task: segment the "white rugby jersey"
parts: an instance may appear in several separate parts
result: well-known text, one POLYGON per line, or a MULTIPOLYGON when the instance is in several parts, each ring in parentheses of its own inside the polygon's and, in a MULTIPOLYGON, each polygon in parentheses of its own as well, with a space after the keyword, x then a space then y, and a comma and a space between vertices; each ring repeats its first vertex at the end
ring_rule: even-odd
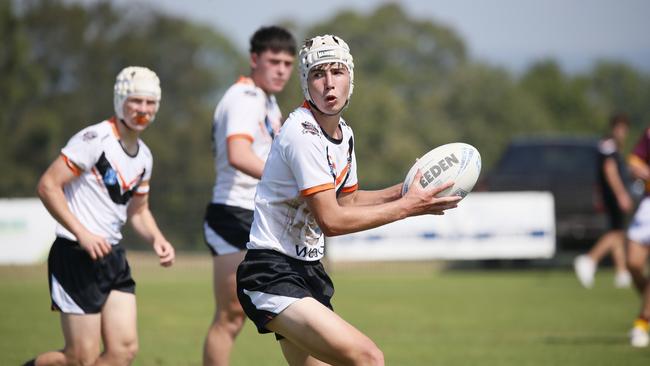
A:
POLYGON ((228 160, 227 147, 227 141, 232 138, 246 138, 252 142, 252 150, 262 161, 266 161, 270 150, 273 138, 280 128, 281 122, 281 112, 273 95, 267 96, 265 92, 254 84, 252 79, 241 76, 237 83, 231 86, 224 95, 217 106, 214 116, 212 132, 215 160, 216 180, 214 185, 212 202, 253 210, 256 187, 259 180, 240 171, 231 166, 228 160))
MULTIPOLYGON (((114 246, 122 239, 121 229, 127 218, 127 206, 133 194, 148 194, 153 161, 150 150, 142 141, 138 139, 138 152, 132 157, 121 147, 119 133, 116 125, 117 121, 115 117, 85 128, 71 138, 61 152, 68 166, 78 178, 65 185, 64 192, 68 206, 77 219, 91 232, 104 237, 114 246)), ((77 242, 77 238, 62 225, 57 224, 56 235, 77 242)))
POLYGON ((271 249, 304 261, 313 261, 321 259, 325 252, 323 235, 305 200, 306 196, 329 189, 346 192, 353 192, 358 188, 353 133, 342 118, 339 123, 343 138, 338 141, 326 135, 314 118, 307 106, 303 105, 290 114, 273 143, 255 198, 254 222, 251 229, 249 249, 271 249))

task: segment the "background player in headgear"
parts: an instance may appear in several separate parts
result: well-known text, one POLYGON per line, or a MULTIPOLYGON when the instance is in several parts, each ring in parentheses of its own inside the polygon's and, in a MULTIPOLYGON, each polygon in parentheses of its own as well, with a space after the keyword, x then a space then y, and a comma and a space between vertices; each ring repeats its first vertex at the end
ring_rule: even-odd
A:
POLYGON ((379 191, 363 191, 358 189, 357 168, 352 130, 340 115, 349 102, 352 93, 354 64, 348 46, 341 38, 325 34, 306 41, 298 54, 302 89, 306 102, 289 116, 273 143, 255 198, 255 214, 247 253, 237 272, 238 297, 247 315, 256 325, 260 333, 275 332, 285 357, 290 365, 327 363, 339 365, 380 365, 384 362, 382 353, 370 339, 332 311, 331 298, 335 290, 320 261, 325 252, 323 234, 332 236, 365 230, 414 215, 441 214, 447 209, 454 208, 461 197, 435 198, 436 194, 449 187, 452 182, 427 192, 418 183, 422 173, 417 174, 409 191, 402 197, 400 184, 379 191))
POLYGON ((600 141, 598 146, 599 158, 597 175, 599 188, 609 221, 609 230, 600 237, 593 247, 586 254, 577 256, 574 261, 574 268, 577 278, 584 287, 589 288, 593 286, 598 263, 610 252, 615 268, 614 285, 619 288, 628 288, 631 283, 631 276, 627 270, 624 250, 626 237, 625 232, 626 216, 632 212, 634 203, 628 191, 630 182, 627 166, 624 162, 619 151, 625 141, 629 128, 629 122, 627 116, 623 114, 611 116, 608 135, 600 141))
POLYGON ((274 94, 282 91, 291 74, 296 51, 296 44, 292 35, 285 29, 275 26, 259 28, 250 39, 250 76, 241 76, 237 82, 228 89, 217 106, 214 116, 212 136, 214 147, 216 178, 212 199, 206 210, 204 228, 206 243, 213 254, 213 289, 216 305, 216 310, 209 330, 205 340, 203 360, 204 365, 227 365, 233 344, 245 321, 245 315, 237 299, 235 271, 244 256, 253 217, 255 191, 274 137, 281 126, 281 115, 274 94))
POLYGON ((153 246, 162 266, 168 267, 175 261, 174 249, 161 233, 148 206, 149 183, 152 171, 152 154, 139 136, 154 119, 159 107, 161 93, 158 76, 148 68, 131 66, 124 69, 117 76, 114 91, 114 104, 116 116, 85 128, 71 138, 58 157, 43 174, 38 185, 38 194, 47 209, 58 222, 56 236, 48 257, 48 270, 52 309, 60 312, 61 322, 65 343, 63 350, 44 353, 28 363, 37 365, 92 364, 129 365, 138 351, 136 317, 135 283, 131 275, 124 248, 119 243, 122 238, 121 229, 128 219, 137 233, 153 246), (104 349, 100 355, 102 341, 104 349))

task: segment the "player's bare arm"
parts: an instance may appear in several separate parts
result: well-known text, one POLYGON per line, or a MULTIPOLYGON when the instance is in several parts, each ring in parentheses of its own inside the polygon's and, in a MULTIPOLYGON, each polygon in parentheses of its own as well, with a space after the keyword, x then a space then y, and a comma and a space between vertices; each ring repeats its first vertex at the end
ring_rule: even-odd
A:
POLYGON ((94 260, 103 257, 111 251, 111 246, 105 238, 94 234, 87 230, 73 214, 69 208, 65 198, 63 189, 64 185, 77 178, 67 164, 62 156, 59 156, 48 168, 39 181, 37 189, 38 195, 45 206, 50 213, 58 222, 75 235, 80 245, 90 256, 94 260))
POLYGON ((622 211, 629 212, 633 209, 633 202, 619 174, 618 166, 616 160, 610 157, 605 160, 603 168, 605 178, 617 198, 618 204, 622 211))
POLYGON ((228 160, 231 166, 244 173, 257 179, 260 179, 264 168, 264 162, 256 155, 252 149, 252 142, 246 138, 240 137, 236 137, 228 139, 227 146, 228 160))
MULTIPOLYGON (((414 184, 407 194, 400 199, 391 202, 367 206, 341 206, 337 200, 333 189, 319 192, 309 196, 306 199, 310 209, 322 231, 329 236, 341 235, 373 228, 411 216, 427 214, 443 214, 445 210, 456 207, 461 198, 456 196, 438 198, 434 196, 451 186, 452 181, 430 190, 425 190, 418 184, 414 184)), ((422 173, 418 173, 413 180, 418 183, 422 173)))
POLYGON ((158 227, 148 205, 148 194, 138 194, 133 197, 129 205, 128 211, 129 219, 135 231, 145 240, 152 245, 154 250, 159 257, 161 265, 165 267, 171 266, 175 259, 175 251, 172 245, 166 239, 158 227))
POLYGON ((343 206, 360 206, 375 205, 394 201, 402 197, 401 196, 402 182, 393 186, 380 190, 374 190, 370 191, 362 190, 358 190, 348 193, 344 192, 337 198, 340 205, 343 206))

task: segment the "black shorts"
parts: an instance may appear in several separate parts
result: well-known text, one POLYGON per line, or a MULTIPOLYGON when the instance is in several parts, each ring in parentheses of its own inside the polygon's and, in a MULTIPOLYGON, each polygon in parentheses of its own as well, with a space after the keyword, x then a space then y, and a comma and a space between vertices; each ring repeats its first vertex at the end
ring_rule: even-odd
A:
POLYGON ((272 250, 249 250, 237 271, 237 292, 239 300, 246 314, 255 324, 259 333, 271 333, 265 325, 295 301, 310 296, 332 310, 331 299, 334 293, 333 283, 325 271, 320 261, 309 262, 292 258, 272 250))
POLYGON ((238 207, 211 203, 207 206, 204 221, 204 236, 206 244, 214 256, 228 254, 245 250, 248 243, 251 226, 253 221, 254 211, 238 207))
POLYGON ((608 217, 610 230, 623 230, 625 227, 625 221, 626 217, 625 213, 621 210, 615 197, 611 196, 604 195, 604 206, 608 217))
POLYGON ((52 309, 71 314, 91 314, 101 312, 103 306, 112 290, 135 294, 135 283, 132 277, 124 248, 120 245, 113 245, 110 253, 101 259, 93 261, 90 256, 77 242, 57 237, 50 250, 48 260, 48 276, 52 309))

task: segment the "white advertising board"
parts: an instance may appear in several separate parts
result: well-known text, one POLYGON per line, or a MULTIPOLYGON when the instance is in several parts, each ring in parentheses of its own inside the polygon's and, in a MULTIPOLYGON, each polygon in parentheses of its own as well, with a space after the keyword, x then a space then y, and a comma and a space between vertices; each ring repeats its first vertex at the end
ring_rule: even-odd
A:
POLYGON ((428 215, 409 218, 377 228, 353 234, 327 238, 326 255, 330 261, 397 260, 451 259, 449 260, 551 258, 555 251, 555 229, 554 202, 552 194, 548 192, 474 192, 463 199, 457 208, 448 211, 442 216, 428 215))
POLYGON ((45 261, 50 247, 55 237, 55 222, 38 198, 17 198, 15 199, 0 199, 0 264, 31 264, 45 261))

